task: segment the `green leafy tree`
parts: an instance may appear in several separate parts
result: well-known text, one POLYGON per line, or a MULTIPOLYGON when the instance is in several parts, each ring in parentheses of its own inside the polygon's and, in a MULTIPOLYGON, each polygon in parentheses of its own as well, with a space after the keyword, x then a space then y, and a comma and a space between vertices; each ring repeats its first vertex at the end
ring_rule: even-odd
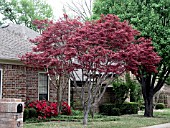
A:
POLYGON ((9 21, 16 24, 23 24, 28 27, 32 29, 36 30, 35 26, 31 23, 36 19, 40 20, 45 19, 49 19, 53 17, 53 14, 51 6, 46 3, 45 0, 0 0, 0 13, 4 16, 3 21, 4 22, 9 21))
POLYGON ((120 107, 129 96, 130 96, 130 102, 139 102, 140 98, 140 89, 138 85, 137 81, 132 80, 130 77, 130 76, 129 72, 126 72, 125 77, 125 79, 124 79, 120 77, 119 77, 115 80, 114 81, 112 84, 113 85, 114 99, 112 102, 114 103, 115 107, 120 107))
POLYGON ((156 92, 159 91, 164 84, 170 73, 170 19, 170 1, 168 0, 104 0, 106 1, 100 0, 96 0, 94 4, 93 13, 93 18, 97 18, 102 14, 115 14, 119 16, 122 20, 127 20, 132 24, 134 28, 138 29, 141 33, 141 36, 143 36, 147 38, 152 38, 154 47, 155 47, 155 51, 158 52, 162 59, 158 66, 158 72, 156 73, 149 73, 144 70, 146 69, 141 67, 140 71, 136 76, 140 84, 141 84, 143 97, 145 102, 145 111, 144 116, 151 117, 153 116, 153 97, 156 92))
POLYGON ((125 76, 125 80, 126 86, 130 87, 129 88, 130 102, 139 102, 141 99, 141 89, 138 82, 135 80, 131 78, 130 73, 131 72, 126 72, 125 76))
POLYGON ((115 80, 114 81, 112 85, 113 85, 114 98, 113 102, 116 108, 117 106, 119 109, 119 105, 120 107, 128 97, 129 93, 129 88, 128 84, 125 84, 127 83, 123 80, 119 78, 118 78, 115 80))

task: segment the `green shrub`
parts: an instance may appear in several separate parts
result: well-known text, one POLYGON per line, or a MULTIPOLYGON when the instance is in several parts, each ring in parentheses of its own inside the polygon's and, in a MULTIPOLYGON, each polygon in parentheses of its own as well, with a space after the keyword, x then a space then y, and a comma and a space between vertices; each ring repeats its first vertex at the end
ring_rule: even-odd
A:
POLYGON ((157 103, 155 107, 155 109, 164 109, 165 108, 165 104, 163 103, 157 103))
POLYGON ((25 120, 29 118, 29 110, 30 109, 26 108, 24 110, 23 119, 24 123, 25 121, 25 120))
POLYGON ((127 102, 123 103, 123 104, 121 108, 120 107, 121 111, 121 114, 137 114, 138 112, 138 103, 132 102, 127 102))
POLYGON ((140 105, 139 109, 142 110, 146 109, 145 108, 145 106, 144 105, 140 105))
POLYGON ((106 115, 110 115, 112 107, 113 108, 114 108, 114 104, 106 103, 99 106, 99 112, 102 114, 106 115))
POLYGON ((120 110, 119 108, 111 108, 110 112, 110 116, 120 116, 121 115, 120 110))
POLYGON ((110 104, 106 103, 108 104, 103 104, 99 106, 99 112, 102 114, 110 116, 117 116, 123 114, 137 114, 138 112, 138 103, 132 102, 126 102, 124 103, 119 105, 118 104, 116 108, 114 104, 110 104))
POLYGON ((127 84, 121 79, 117 79, 112 83, 113 87, 113 92, 114 94, 113 101, 112 101, 116 108, 118 108, 119 105, 125 103, 123 102, 127 99, 129 92, 129 88, 127 84))
POLYGON ((29 110, 29 118, 32 118, 37 117, 37 113, 36 109, 32 108, 27 109, 29 110))
POLYGON ((83 112, 79 110, 73 110, 72 108, 72 115, 74 116, 78 116, 83 115, 83 112))
POLYGON ((107 104, 100 105, 99 108, 99 112, 104 115, 113 116, 119 116, 120 114, 120 109, 119 108, 115 108, 115 105, 110 103, 105 103, 107 104))

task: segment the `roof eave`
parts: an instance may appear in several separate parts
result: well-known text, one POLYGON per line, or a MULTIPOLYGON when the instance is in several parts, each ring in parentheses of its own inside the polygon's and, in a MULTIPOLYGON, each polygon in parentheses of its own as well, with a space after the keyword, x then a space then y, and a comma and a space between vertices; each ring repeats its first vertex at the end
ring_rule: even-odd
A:
POLYGON ((0 64, 7 64, 20 65, 24 65, 24 63, 19 59, 8 59, 0 58, 0 64))

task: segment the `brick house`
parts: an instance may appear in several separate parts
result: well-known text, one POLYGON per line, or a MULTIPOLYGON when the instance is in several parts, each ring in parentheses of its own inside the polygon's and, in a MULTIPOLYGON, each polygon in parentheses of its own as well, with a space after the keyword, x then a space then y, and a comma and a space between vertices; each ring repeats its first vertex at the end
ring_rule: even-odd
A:
MULTIPOLYGON (((50 82, 46 73, 42 71, 39 71, 33 68, 25 66, 20 60, 19 56, 23 55, 28 52, 32 51, 33 44, 31 44, 29 40, 34 38, 39 35, 38 33, 24 26, 14 24, 10 24, 0 28, 0 98, 21 98, 24 102, 28 100, 39 100, 44 99, 52 101, 56 101, 56 97, 57 91, 55 87, 50 82)), ((63 94, 63 100, 68 101, 68 91, 67 87, 63 94)))

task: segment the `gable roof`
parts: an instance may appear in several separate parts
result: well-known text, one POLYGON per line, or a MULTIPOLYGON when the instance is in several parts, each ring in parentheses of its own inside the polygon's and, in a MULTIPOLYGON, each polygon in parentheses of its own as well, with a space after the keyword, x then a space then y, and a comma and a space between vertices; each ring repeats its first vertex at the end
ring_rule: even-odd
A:
POLYGON ((33 44, 28 40, 33 39, 39 35, 38 33, 32 30, 27 27, 20 25, 14 24, 10 24, 8 25, 0 28, 0 59, 9 60, 20 60, 19 56, 24 55, 26 53, 31 51, 34 44, 33 44))

